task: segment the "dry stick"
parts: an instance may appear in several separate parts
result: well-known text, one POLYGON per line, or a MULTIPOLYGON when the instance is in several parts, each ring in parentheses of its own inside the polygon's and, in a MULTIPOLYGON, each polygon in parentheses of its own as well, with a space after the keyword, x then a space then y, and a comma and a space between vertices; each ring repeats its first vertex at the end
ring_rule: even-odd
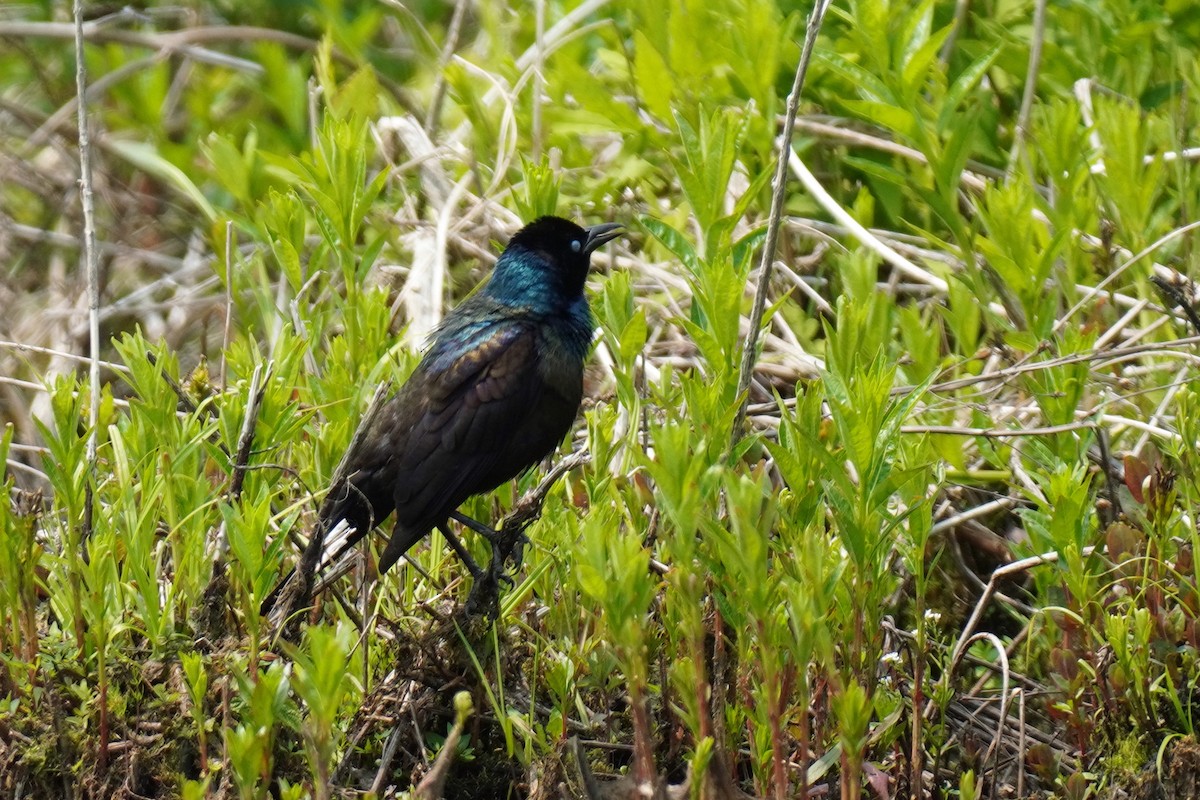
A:
POLYGON ((757 341, 768 294, 783 213, 786 190, 788 166, 795 121, 807 70, 823 18, 833 0, 816 0, 808 21, 803 49, 787 102, 785 124, 780 140, 766 239, 761 253, 759 265, 759 281, 754 300, 740 368, 737 395, 741 398, 738 412, 734 420, 731 447, 740 439, 749 402, 749 390, 757 357, 757 341))
MULTIPOLYGON (((90 410, 90 427, 86 451, 87 468, 90 479, 86 482, 84 516, 81 538, 86 559, 86 547, 94 526, 94 488, 97 482, 97 451, 100 401, 99 324, 100 293, 89 135, 86 102, 86 68, 84 58, 83 13, 82 0, 75 0, 73 10, 75 34, 76 80, 77 95, 80 99, 77 116, 80 165, 80 187, 84 225, 83 250, 89 300, 90 410)), ((107 766, 109 731, 106 693, 102 684, 99 699, 98 771, 103 774, 107 766)), ((79 647, 83 648, 81 609, 77 605, 75 619, 79 647)), ((73 588, 77 603, 79 588, 76 573, 73 578, 73 588)))
POLYGON ((573 757, 573 762, 575 766, 587 800, 600 800, 607 796, 604 790, 596 779, 590 768, 582 744, 577 736, 573 736, 568 742, 568 749, 573 757))
MULTIPOLYGON (((50 387, 43 383, 37 383, 0 375, 0 384, 11 386, 36 392, 42 392, 47 393, 51 391, 50 387)), ((128 408, 128 400, 114 398, 112 401, 115 406, 121 408, 128 408)))
MULTIPOLYGON (((808 68, 823 19, 832 0, 816 0, 807 22, 804 45, 787 102, 784 129, 780 139, 766 239, 760 257, 759 276, 740 368, 737 392, 739 406, 732 429, 731 448, 736 445, 742 435, 749 403, 749 391, 757 359, 758 339, 770 286, 786 194, 789 161, 792 156, 792 140, 798 108, 808 68)), ((788 781, 783 753, 779 751, 780 742, 776 741, 772 757, 774 768, 773 782, 775 796, 781 800, 787 795, 788 781)), ((807 754, 803 754, 800 771, 800 796, 807 796, 807 754)))
POLYGON ((1014 137, 1005 175, 1006 180, 1011 180, 1015 173, 1018 158, 1024 158, 1027 170, 1032 179, 1033 171, 1025 145, 1025 139, 1036 91, 1036 87, 1044 40, 1047 0, 1036 0, 1034 16, 1034 26, 1026 80, 1021 104, 1014 132, 1014 137))
MULTIPOLYGON (((968 644, 978 641, 986 641, 992 644, 996 650, 999 658, 1002 684, 1001 703, 998 715, 998 724, 996 733, 983 760, 995 757, 1003 737, 1004 724, 1006 720, 1011 693, 1009 689, 1010 679, 1010 672, 1007 651, 1001 640, 994 634, 985 632, 976 634, 969 640, 968 644)), ((957 665, 952 663, 951 670, 957 665)), ((996 765, 993 761, 993 771, 996 765)))
MULTIPOLYGON (((926 165, 928 160, 919 152, 887 140, 864 133, 808 120, 798 120, 797 126, 823 136, 833 137, 853 144, 895 154, 926 165)), ((1058 333, 1069 319, 1095 297, 1125 269, 1172 239, 1200 226, 1200 222, 1195 222, 1168 233, 1136 255, 1123 248, 1115 248, 1117 253, 1128 257, 1128 261, 1094 288, 1077 284, 1076 289, 1085 295, 1056 324, 1054 332, 1058 333)), ((800 162, 796 170, 822 207, 837 219, 848 216, 817 183, 800 162)), ((980 175, 964 171, 962 178, 963 184, 974 191, 983 191, 988 185, 988 181, 980 175)), ((1079 242, 1092 246, 1101 246, 1101 241, 1098 237, 1079 230, 1072 230, 1073 235, 1079 242)), ((1176 153, 1165 153, 1160 157, 1166 161, 1182 158, 1200 158, 1200 148, 1176 153)), ((1042 211, 1035 209, 1031 215, 1035 221, 1045 224, 1050 222, 1042 211)), ((864 239, 855 226, 850 232, 869 246, 874 248, 874 237, 864 239)), ((1131 305, 1137 301, 1119 294, 1110 294, 1120 304, 1131 305)), ((1143 160, 1148 164, 1160 156, 1146 155, 1143 160)), ((1167 268, 1154 263, 1155 272, 1163 273, 1167 268)), ((893 262, 899 268, 908 270, 908 266, 893 262)), ((1090 104, 1090 94, 1084 95, 1090 104)))
MULTIPOLYGON (((34 226, 24 225, 0 213, 0 228, 19 240, 50 244, 52 247, 71 248, 78 247, 80 243, 77 237, 55 231, 41 229, 34 226)), ((147 265, 167 270, 177 270, 183 266, 182 259, 115 242, 97 241, 97 249, 100 254, 135 258, 147 265)))
MULTIPOLYGON (((80 158, 80 185, 84 226, 83 251, 87 282, 89 306, 89 357, 90 407, 91 423, 86 454, 89 472, 94 479, 87 484, 83 535, 85 543, 91 533, 93 525, 93 490, 96 472, 100 395, 100 367, 99 354, 100 346, 99 317, 100 295, 90 148, 86 103, 81 101, 77 110, 79 154, 80 158)), ((78 97, 85 98, 87 89, 83 42, 82 0, 74 0, 75 28, 76 84, 78 97)))
MULTIPOLYGON (((198 62, 262 74, 265 70, 260 64, 194 45, 191 41, 258 39, 272 40, 299 49, 315 49, 316 42, 297 35, 261 28, 240 28, 224 27, 194 28, 165 33, 146 33, 101 26, 93 21, 82 26, 82 39, 94 43, 116 43, 177 52, 198 62)), ((65 23, 50 22, 2 21, 0 25, 0 37, 25 38, 71 38, 73 26, 65 23)))
MULTIPOLYGON (((268 362, 264 375, 264 365, 260 363, 255 368, 249 384, 247 404, 239 437, 237 450, 230 462, 230 484, 226 495, 230 503, 235 504, 239 501, 251 453, 257 419, 265 392, 266 384, 269 380, 272 367, 268 362)), ((226 524, 223 520, 218 531, 212 555, 218 563, 223 560, 225 552, 228 548, 228 534, 226 524)))
POLYGON ((870 232, 849 214, 824 188, 795 152, 787 152, 789 164, 801 182, 821 207, 839 223, 849 229, 852 235, 868 248, 873 251, 903 274, 919 282, 933 287, 940 293, 948 292, 948 285, 945 280, 919 267, 901 255, 870 232))
MULTIPOLYGON (((1124 102, 1130 106, 1136 107, 1137 103, 1131 98, 1104 85, 1098 83, 1092 78, 1084 78, 1076 81, 1072 87, 1080 108, 1080 113, 1086 128, 1090 131, 1088 137, 1090 143, 1095 152, 1089 156, 1091 174, 1106 174, 1106 168, 1103 158, 1103 142, 1100 137, 1099 130, 1095 123, 1095 114, 1092 94, 1093 90, 1124 102)), ((1144 156, 1143 163, 1149 163, 1144 156)))
POLYGON ((936 534, 959 525, 993 513, 999 511, 1006 510, 1017 504, 1018 500, 1010 497, 1001 497, 934 523, 931 529, 931 534, 936 534))
MULTIPOLYGON (((266 72, 261 64, 198 46, 209 43, 250 42, 272 42, 287 48, 309 52, 316 50, 320 42, 300 35, 265 27, 216 25, 202 26, 166 32, 146 33, 99 26, 95 21, 84 25, 84 39, 93 43, 111 42, 162 50, 170 54, 178 54, 194 61, 260 75, 266 72)), ((29 37, 70 38, 72 25, 66 23, 44 22, 0 21, 0 37, 24 38, 29 37)), ((417 115, 418 111, 397 83, 382 74, 376 79, 410 113, 417 115)), ((332 57, 343 66, 356 67, 353 57, 334 47, 332 57)))
MULTIPOLYGON (((370 791, 378 796, 383 794, 384 790, 387 786, 386 782, 391 764, 399 748, 402 731, 398 720, 386 742, 376 775, 371 787, 370 791)), ((344 759, 343 764, 347 763, 349 759, 344 759)))
MULTIPOLYGON (((1200 228, 1200 221, 1196 221, 1170 231, 1135 254, 1131 254, 1127 259, 1094 287, 1059 319, 1052 330, 1053 334, 1060 332, 1070 318, 1085 306, 1095 296, 1133 265, 1170 241, 1200 228)), ((1084 236, 1085 242, 1090 237, 1084 236)))
MULTIPOLYGON (((1164 418, 1170 408, 1174 407, 1176 395, 1186 384, 1187 373, 1190 369, 1190 364, 1185 363, 1176 373, 1174 378, 1167 388, 1161 401, 1147 422, 1152 425, 1164 418)), ((1152 432, 1148 430, 1144 430, 1131 450, 1131 454, 1139 457, 1151 438, 1152 432)))
POLYGON ((448 29, 445 45, 441 54, 435 85, 431 102, 425 119, 424 130, 432 137, 436 130, 447 87, 445 71, 458 46, 462 26, 468 2, 467 0, 458 0, 448 29))
MULTIPOLYGON (((813 119, 801 118, 796 121, 796 127, 826 138, 832 138, 850 144, 896 155, 915 162, 928 165, 928 159, 920 151, 886 138, 855 129, 830 124, 813 119)), ((965 170, 961 173, 960 180, 966 187, 976 191, 983 191, 988 185, 987 177, 970 170, 965 170)), ((902 234, 892 233, 897 236, 902 234)))
MULTIPOLYGON (((25 352, 51 356, 65 360, 91 363, 93 358, 79 355, 51 348, 0 339, 0 347, 25 352)), ((118 363, 106 361, 99 361, 100 366, 118 372, 127 373, 131 371, 127 366, 118 363)))
MULTIPOLYGON (((990 374, 953 380, 932 385, 927 389, 927 393, 938 393, 947 392, 994 380, 1005 380, 1021 374, 1088 361, 1103 361, 1123 359, 1149 352, 1156 351, 1170 352, 1172 348, 1189 347, 1200 343, 1200 336, 1182 338, 1167 342, 1141 344, 1104 351, 1076 353, 1039 362, 1032 362, 998 370, 990 374)), ((891 395, 905 395, 915 390, 915 386, 901 386, 891 389, 891 395)))
POLYGON ((226 221, 225 251, 225 309, 221 357, 220 384, 223 390, 227 388, 227 355, 230 343, 233 299, 232 290, 232 272, 233 258, 232 254, 233 230, 232 221, 226 221))
MULTIPOLYGON (((1049 552, 1022 559, 1000 566, 994 570, 967 623, 964 627, 951 654, 951 669, 947 673, 948 680, 955 664, 961 659, 974 638, 973 632, 981 620, 984 612, 992 596, 996 593, 999 582, 1008 577, 1047 563, 1056 563, 1059 559, 1058 552, 1049 552)), ((1082 549, 1080 554, 1081 558, 1089 558, 1098 548, 1089 546, 1082 549)), ((927 716, 934 710, 932 698, 924 710, 927 716)))
POLYGON ((545 12, 546 0, 535 0, 536 58, 533 69, 532 110, 531 132, 532 146, 532 160, 536 165, 541 159, 543 132, 542 127, 542 96, 544 91, 545 81, 543 72, 544 62, 545 12))
MULTIPOLYGON (((983 762, 992 761, 993 778, 992 785, 996 786, 995 773, 997 767, 998 751, 1003 738, 1005 723, 1008 713, 1008 707, 1013 694, 1010 690, 1010 673, 1007 652, 999 637, 991 633, 976 633, 964 642, 960 640, 963 647, 962 651, 956 650, 945 678, 948 683, 969 646, 978 641, 986 641, 993 645, 999 656, 1000 666, 999 670, 1002 682, 1000 707, 996 719, 996 730, 988 749, 982 758, 983 762)), ((925 709, 931 709, 932 698, 925 709)))
POLYGON ((265 393, 266 385, 271 380, 272 364, 268 362, 265 368, 261 363, 256 366, 250 381, 248 401, 244 416, 243 424, 239 437, 237 451, 232 465, 232 474, 228 495, 231 502, 237 502, 240 496, 251 454, 257 420, 265 393))
POLYGON ((1024 797, 1025 760, 1024 755, 1026 751, 1026 694, 1023 688, 1019 688, 1014 691, 1019 692, 1020 701, 1019 706, 1018 751, 1021 757, 1017 759, 1017 766, 1018 772, 1016 797, 1024 797))
POLYGON ((1017 429, 960 427, 947 425, 901 425, 901 432, 905 434, 932 434, 955 435, 988 438, 1000 438, 1030 436, 1045 436, 1074 431, 1095 429, 1099 426, 1093 420, 1050 426, 1017 429))

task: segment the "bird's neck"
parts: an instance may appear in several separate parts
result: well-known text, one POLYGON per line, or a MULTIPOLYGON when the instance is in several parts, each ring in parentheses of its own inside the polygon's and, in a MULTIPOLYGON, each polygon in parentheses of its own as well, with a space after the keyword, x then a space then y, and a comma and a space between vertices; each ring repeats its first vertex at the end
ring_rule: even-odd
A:
POLYGON ((497 284, 499 273, 469 302, 474 308, 462 318, 477 323, 503 318, 523 318, 536 323, 542 332, 544 341, 570 358, 581 361, 588 353, 595 324, 586 296, 581 293, 570 299, 541 287, 531 287, 523 282, 514 288, 505 285, 503 280, 497 284))
POLYGON ((581 294, 576 300, 554 324, 562 345, 573 358, 581 360, 585 358, 591 346, 591 341, 595 325, 586 297, 581 294))
POLYGON ((583 299, 586 270, 574 271, 556 265, 550 256, 538 250, 510 245, 497 262, 492 277, 483 291, 497 302, 509 306, 526 308, 544 314, 564 314, 583 299))
POLYGON ((523 309, 536 314, 557 315, 570 313, 580 302, 586 307, 586 302, 581 287, 573 291, 574 287, 564 287, 556 283, 550 276, 519 268, 497 269, 481 292, 497 304, 517 309, 523 309))

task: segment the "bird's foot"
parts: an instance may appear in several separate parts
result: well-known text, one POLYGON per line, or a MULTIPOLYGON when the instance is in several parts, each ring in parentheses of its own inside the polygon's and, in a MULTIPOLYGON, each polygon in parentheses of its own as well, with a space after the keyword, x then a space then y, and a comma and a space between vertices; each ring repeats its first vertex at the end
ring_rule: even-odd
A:
MULTIPOLYGON (((505 584, 507 589, 515 588, 515 580, 512 574, 504 569, 509 553, 498 545, 494 545, 490 562, 488 568, 476 576, 466 604, 466 613, 470 616, 486 615, 489 619, 497 619, 499 615, 499 591, 501 583, 505 584)), ((518 541, 518 548, 524 544, 518 541)), ((520 538, 524 539, 523 533, 520 538)))
MULTIPOLYGON (((515 580, 512 573, 506 571, 505 565, 511 561, 515 573, 523 564, 524 548, 531 543, 525 532, 528 523, 506 526, 499 530, 491 528, 459 512, 455 512, 450 517, 485 538, 491 546, 492 552, 488 568, 483 570, 472 560, 460 544, 455 549, 474 579, 465 610, 470 617, 484 614, 493 619, 498 618, 500 585, 504 583, 509 590, 515 587, 515 580)), ((457 542, 453 537, 447 537, 453 548, 457 542)))
POLYGON ((523 562, 525 546, 532 544, 522 527, 512 530, 501 530, 499 540, 493 545, 494 551, 499 553, 501 564, 511 561, 514 571, 519 570, 523 562))
MULTIPOLYGON (((500 567, 511 559, 515 570, 519 569, 523 561, 524 547, 531 543, 524 531, 529 523, 509 526, 496 530, 460 512, 454 512, 450 517, 485 538, 491 544, 493 551, 493 563, 492 570, 496 569, 496 557, 498 552, 500 567)), ((512 579, 507 579, 510 584, 512 579)))
POLYGON ((511 585, 512 581, 502 572, 495 569, 495 558, 492 565, 474 580, 465 607, 465 613, 470 617, 485 616, 489 619, 495 620, 499 618, 499 582, 506 579, 511 585))

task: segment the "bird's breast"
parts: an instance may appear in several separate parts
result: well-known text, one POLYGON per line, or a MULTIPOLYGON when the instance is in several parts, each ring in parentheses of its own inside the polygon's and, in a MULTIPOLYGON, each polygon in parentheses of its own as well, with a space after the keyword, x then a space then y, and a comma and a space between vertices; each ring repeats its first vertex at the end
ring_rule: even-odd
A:
POLYGON ((570 412, 573 418, 582 397, 583 361, 557 347, 549 346, 538 357, 538 372, 544 386, 555 396, 547 400, 570 407, 570 412))
POLYGON ((538 372, 545 384, 566 399, 572 399, 577 407, 581 398, 583 372, 591 331, 569 320, 543 325, 537 349, 538 372))

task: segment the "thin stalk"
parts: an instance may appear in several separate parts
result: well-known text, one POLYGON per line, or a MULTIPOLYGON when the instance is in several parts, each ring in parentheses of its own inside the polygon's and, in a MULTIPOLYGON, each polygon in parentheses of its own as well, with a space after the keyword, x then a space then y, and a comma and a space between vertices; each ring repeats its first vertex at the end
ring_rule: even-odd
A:
POLYGON ((759 276, 739 373, 738 392, 740 406, 733 427, 731 446, 741 438, 749 399, 749 390, 757 357, 757 342, 762 323, 782 219, 792 138, 799 103, 808 67, 823 18, 833 0, 816 0, 808 21, 804 45, 787 103, 784 127, 780 140, 779 153, 773 184, 772 202, 767 227, 767 236, 761 254, 758 272, 759 276))
POLYGON ((807 798, 809 794, 808 773, 810 765, 810 750, 811 734, 810 713, 812 701, 811 691, 806 664, 800 663, 797 668, 799 684, 797 695, 799 697, 801 713, 798 723, 799 771, 799 784, 796 797, 807 798))
POLYGON ((78 135, 80 164, 80 188, 84 226, 83 235, 83 252, 89 304, 89 340, 90 430, 87 446, 87 461, 92 481, 88 483, 84 531, 85 539, 92 531, 92 488, 95 482, 100 399, 100 363, 99 359, 100 341, 99 323, 100 289, 96 240, 92 172, 86 98, 87 83, 84 56, 83 9, 82 0, 74 0, 76 70, 78 135))
POLYGON ((1029 57, 1026 80, 1005 175, 1005 180, 1011 180, 1015 174, 1018 161, 1022 160, 1031 179, 1033 174, 1032 167, 1025 144, 1028 133, 1028 127, 1036 92, 1036 87, 1042 55, 1045 33, 1047 0, 1039 0, 1035 3, 1034 26, 1029 57))
POLYGON ((924 663, 926 648, 926 634, 924 618, 924 594, 918 591, 916 595, 916 603, 917 635, 912 658, 913 679, 912 700, 912 714, 910 764, 910 795, 913 800, 921 800, 923 796, 923 715, 921 711, 925 701, 923 690, 924 670, 924 663))
POLYGON ((644 791, 644 787, 653 787, 656 779, 650 719, 645 688, 645 678, 640 673, 631 679, 629 690, 631 705, 634 740, 634 752, 633 775, 639 791, 644 791))
MULTIPOLYGON (((767 654, 764 660, 764 682, 768 698, 768 720, 772 751, 772 773, 773 789, 775 800, 784 800, 788 797, 787 760, 784 751, 784 739, 782 725, 784 702, 783 682, 780 666, 775 660, 775 655, 767 654)), ((760 641, 767 643, 767 633, 761 619, 758 624, 760 641)))
MULTIPOLYGON (((97 482, 97 450, 100 402, 99 323, 100 294, 94 212, 93 188, 86 97, 86 70, 84 58, 83 8, 82 0, 75 0, 73 5, 76 70, 78 139, 80 158, 80 191, 84 225, 83 236, 83 254, 88 293, 89 321, 90 428, 86 449, 87 476, 86 480, 82 527, 78 550, 67 555, 72 564, 69 581, 74 619, 74 629, 81 659, 85 654, 86 629, 83 613, 78 559, 87 560, 87 546, 94 524, 94 488, 97 482)), ((101 710, 101 737, 99 759, 101 771, 107 764, 107 734, 106 702, 102 687, 101 710)), ((68 538, 68 547, 75 550, 68 538)))
POLYGON ((458 45, 466 9, 469 4, 466 0, 458 0, 455 6, 440 59, 439 66, 432 99, 428 108, 424 126, 425 131, 432 139, 437 128, 440 115, 447 89, 446 68, 453 57, 458 45))
POLYGON ((540 163, 541 159, 543 139, 542 106, 542 98, 545 91, 544 64, 545 47, 544 49, 546 0, 536 0, 535 5, 536 37, 536 58, 532 94, 532 163, 540 163))
MULTIPOLYGON (((97 650, 98 694, 98 731, 97 764, 98 772, 103 773, 107 768, 110 727, 108 709, 108 686, 107 653, 107 643, 103 638, 98 644, 97 650)), ((100 635, 106 639, 106 632, 101 630, 100 635)))
POLYGON ((227 390, 227 370, 228 354, 231 342, 233 307, 233 277, 232 273, 233 265, 233 226, 232 221, 226 221, 224 262, 225 270, 224 318, 221 355, 220 384, 222 390, 227 390))

